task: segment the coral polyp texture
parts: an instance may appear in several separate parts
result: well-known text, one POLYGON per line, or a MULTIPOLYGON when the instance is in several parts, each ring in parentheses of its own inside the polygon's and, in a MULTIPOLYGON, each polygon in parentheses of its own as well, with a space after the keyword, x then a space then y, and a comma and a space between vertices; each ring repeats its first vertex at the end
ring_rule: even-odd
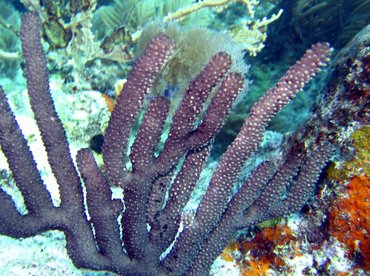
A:
POLYGON ((26 214, 19 213, 13 200, 4 190, 0 190, 0 234, 16 238, 30 237, 48 230, 61 230, 65 233, 67 253, 78 268, 109 271, 122 275, 206 275, 214 260, 223 250, 234 233, 239 229, 252 226, 267 219, 286 215, 300 210, 312 192, 322 170, 332 153, 334 141, 318 135, 313 143, 305 143, 294 137, 285 144, 280 155, 260 163, 235 194, 235 187, 245 162, 255 154, 269 122, 327 63, 332 50, 327 43, 317 43, 255 104, 236 138, 220 159, 191 223, 180 230, 182 212, 192 193, 209 154, 214 138, 223 125, 237 96, 243 88, 244 79, 240 73, 229 71, 233 60, 226 52, 217 53, 194 79, 190 82, 176 111, 172 117, 163 147, 159 147, 169 109, 169 99, 163 96, 149 96, 150 89, 173 52, 175 45, 167 36, 160 34, 151 40, 145 51, 136 61, 118 98, 105 133, 102 151, 105 168, 99 168, 90 149, 81 149, 77 154, 75 167, 70 153, 64 129, 56 112, 49 90, 47 66, 40 39, 40 21, 34 13, 26 13, 22 19, 21 38, 30 103, 45 146, 51 168, 59 186, 61 206, 54 206, 49 193, 40 177, 31 153, 6 100, 4 90, 0 88, 0 143, 26 207, 26 214), (124 200, 112 198, 111 186, 122 187, 124 200), (143 109, 145 113, 140 121, 139 114, 143 109), (135 134, 134 141, 130 142, 131 133, 135 134), (132 166, 127 166, 127 158, 132 166), (137 123, 138 130, 133 132, 137 123))

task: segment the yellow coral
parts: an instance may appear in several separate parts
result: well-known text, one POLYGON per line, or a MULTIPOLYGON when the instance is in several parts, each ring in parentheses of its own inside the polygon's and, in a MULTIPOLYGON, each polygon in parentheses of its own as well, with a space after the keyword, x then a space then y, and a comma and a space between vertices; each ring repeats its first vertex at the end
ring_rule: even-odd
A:
POLYGON ((265 18, 254 20, 255 12, 255 7, 261 2, 258 0, 204 0, 180 9, 172 13, 167 14, 164 18, 164 22, 173 21, 180 21, 192 14, 204 8, 216 8, 216 11, 219 12, 227 8, 230 3, 241 2, 246 6, 248 15, 253 20, 245 20, 239 25, 231 27, 229 31, 232 38, 235 42, 242 44, 245 49, 249 52, 251 56, 254 56, 263 49, 266 38, 267 26, 278 19, 281 15, 283 11, 281 8, 277 14, 273 14, 270 18, 265 18))
POLYGON ((352 159, 337 167, 336 168, 334 164, 329 167, 328 171, 328 175, 329 179, 340 181, 348 178, 354 175, 370 175, 370 126, 364 126, 353 133, 350 139, 353 142, 353 146, 355 150, 355 154, 352 159))
POLYGON ((356 150, 356 165, 360 166, 361 169, 362 167, 362 174, 370 175, 370 126, 366 126, 362 128, 353 133, 352 138, 353 138, 354 146, 356 150))
POLYGON ((172 21, 179 21, 183 19, 189 15, 204 8, 216 8, 218 13, 223 10, 227 8, 230 3, 239 2, 243 3, 247 8, 247 10, 251 18, 254 18, 255 11, 255 7, 261 2, 258 0, 203 0, 183 8, 181 8, 176 11, 165 16, 164 19, 165 22, 172 21))
POLYGON ((265 17, 262 19, 243 21, 241 26, 236 26, 232 28, 230 32, 232 37, 234 41, 243 45, 245 49, 249 52, 251 56, 256 56, 256 54, 262 50, 265 45, 264 44, 267 37, 266 33, 267 31, 267 26, 278 19, 282 15, 283 10, 279 10, 278 14, 274 14, 269 18, 265 17))

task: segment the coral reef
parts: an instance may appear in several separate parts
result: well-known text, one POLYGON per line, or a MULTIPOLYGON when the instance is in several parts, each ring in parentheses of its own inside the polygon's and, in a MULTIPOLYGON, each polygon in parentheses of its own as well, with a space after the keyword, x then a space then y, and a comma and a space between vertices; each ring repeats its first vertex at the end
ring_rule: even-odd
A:
MULTIPOLYGON (((24 6, 18 1, 1 1, 3 8, 0 13, 0 68, 2 72, 0 94, 0 232, 15 238, 0 235, 0 274, 97 275, 129 274, 248 275, 364 275, 369 272, 368 215, 369 182, 370 88, 370 26, 351 39, 369 21, 368 0, 342 1, 221 0, 199 1, 113 1, 79 0, 57 1, 21 0, 24 6), (336 49, 328 69, 311 83, 295 100, 290 100, 302 87, 299 80, 306 82, 305 65, 315 71, 323 64, 311 67, 312 52, 308 51, 302 60, 287 70, 310 45, 325 40, 336 49), (20 12, 33 10, 40 17, 42 48, 37 33, 40 25, 27 13, 22 26, 23 63, 19 40, 20 12), (25 69, 28 85, 26 90, 21 68, 25 69), (287 96, 284 89, 295 93, 287 96), (238 33, 242 39, 235 43, 238 33), (292 103, 279 112, 288 102, 292 103)), ((313 46, 313 53, 320 53, 330 51, 324 42, 313 46)))
POLYGON ((233 190, 246 160, 254 154, 263 137, 266 126, 273 116, 282 109, 327 62, 332 49, 325 43, 317 43, 254 105, 239 134, 220 159, 193 219, 177 236, 181 221, 181 212, 188 200, 209 154, 209 150, 215 136, 222 126, 238 94, 243 88, 243 78, 240 73, 229 72, 232 62, 231 57, 225 52, 216 53, 196 77, 191 81, 171 121, 169 130, 162 149, 157 149, 167 115, 169 103, 166 97, 157 95, 147 96, 158 74, 162 70, 176 45, 165 34, 159 34, 150 41, 146 49, 136 62, 119 96, 104 136, 103 152, 104 170, 100 170, 90 150, 85 148, 77 152, 76 161, 83 185, 69 152, 65 131, 55 110, 49 89, 47 68, 39 33, 40 21, 34 13, 27 13, 23 16, 21 35, 30 102, 48 157, 48 162, 59 186, 60 206, 54 206, 50 195, 44 186, 30 152, 1 89, 1 123, 0 142, 17 186, 23 196, 27 214, 19 214, 11 197, 1 189, 0 233, 17 238, 28 237, 49 230, 60 229, 66 236, 68 254, 76 266, 96 270, 106 270, 121 274, 176 274, 202 275, 208 272, 213 262, 236 230, 253 225, 270 218, 282 216, 299 210, 311 193, 320 174, 332 151, 332 142, 317 135, 315 143, 304 144, 294 137, 283 146, 281 155, 259 164, 235 195, 233 190), (109 184, 123 188, 123 201, 119 199, 113 200, 109 184), (145 112, 137 131, 133 133, 135 142, 129 147, 131 132, 143 107, 145 112), (168 254, 159 258, 173 242, 168 254), (86 189, 86 198, 81 188, 86 189), (126 166, 128 160, 131 166, 126 166))
POLYGON ((370 40, 369 31, 369 25, 359 33, 334 57, 326 85, 323 89, 324 93, 319 100, 314 114, 303 127, 306 131, 298 132, 305 143, 314 142, 317 137, 324 137, 338 141, 338 150, 333 162, 328 167, 327 175, 319 186, 314 198, 298 218, 294 215, 289 217, 287 221, 272 229, 260 224, 261 230, 256 229, 250 234, 241 234, 228 245, 221 257, 235 265, 241 264, 239 271, 265 274, 286 272, 294 274, 344 274, 365 275, 369 270, 368 247, 369 220, 367 215, 369 208, 369 127, 370 93, 368 76, 370 68, 369 51, 370 40), (274 231, 294 236, 284 245, 279 241, 284 240, 284 236, 273 235, 274 231), (258 249, 265 250, 258 258, 252 258, 258 249))

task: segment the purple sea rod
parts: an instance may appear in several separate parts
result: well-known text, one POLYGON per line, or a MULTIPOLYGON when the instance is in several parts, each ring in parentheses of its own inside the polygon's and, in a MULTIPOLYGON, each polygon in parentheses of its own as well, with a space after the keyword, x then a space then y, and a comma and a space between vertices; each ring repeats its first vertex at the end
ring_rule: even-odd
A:
POLYGON ((281 157, 261 163, 251 174, 235 195, 233 189, 245 162, 256 152, 268 123, 303 87, 328 61, 332 49, 325 43, 316 44, 255 104, 238 135, 220 159, 194 217, 194 222, 178 234, 182 211, 188 201, 208 157, 214 138, 223 125, 237 96, 243 88, 243 75, 230 71, 232 58, 225 52, 217 53, 189 84, 171 122, 169 133, 162 150, 156 154, 169 109, 169 99, 162 96, 147 97, 151 87, 173 52, 175 45, 166 35, 160 34, 152 39, 144 52, 135 63, 122 92, 119 96, 104 137, 103 151, 104 169, 98 168, 90 149, 81 149, 77 155, 77 169, 73 163, 64 129, 56 112, 49 90, 47 66, 40 39, 40 21, 34 13, 26 13, 22 20, 21 36, 28 90, 32 107, 48 156, 48 161, 60 187, 61 206, 53 206, 49 193, 43 184, 29 149, 6 99, 4 91, 0 87, 0 145, 7 159, 16 183, 23 197, 28 213, 24 215, 18 213, 12 198, 0 188, 0 234, 17 238, 30 237, 45 231, 56 229, 63 231, 66 236, 68 254, 77 267, 95 270, 106 270, 122 275, 205 275, 234 232, 243 227, 248 227, 264 220, 298 211, 309 197, 322 169, 330 156, 332 146, 329 141, 321 141, 314 147, 307 147, 302 143, 287 144, 281 157), (145 111, 131 148, 128 148, 130 135, 140 112, 144 107, 145 111), (124 191, 124 200, 112 200, 111 185, 122 187, 124 191), (126 169, 125 160, 128 150, 133 169, 126 169), (292 183, 290 189, 286 190, 286 182, 292 183), (169 254, 160 257, 171 246, 169 254), (81 190, 84 184, 86 194, 81 190))

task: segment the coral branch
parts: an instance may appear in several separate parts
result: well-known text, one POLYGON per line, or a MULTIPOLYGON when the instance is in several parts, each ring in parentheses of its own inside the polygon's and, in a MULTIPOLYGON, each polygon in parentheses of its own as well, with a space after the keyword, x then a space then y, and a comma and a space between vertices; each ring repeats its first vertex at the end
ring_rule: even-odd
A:
POLYGON ((62 206, 79 210, 83 209, 82 191, 79 177, 72 161, 64 128, 55 110, 53 100, 50 94, 46 61, 45 55, 42 48, 41 39, 39 30, 41 26, 39 18, 33 13, 27 13, 23 18, 22 25, 20 33, 21 37, 23 54, 25 59, 25 72, 27 79, 28 92, 30 99, 32 110, 34 113, 48 156, 49 163, 56 178, 59 183, 69 183, 69 185, 60 185, 60 191, 62 206))
POLYGON ((120 230, 117 221, 118 214, 122 212, 122 206, 117 207, 117 202, 112 201, 112 193, 107 181, 97 166, 94 158, 91 152, 86 149, 78 151, 77 159, 78 167, 85 184, 88 209, 95 232, 98 247, 102 254, 111 260, 113 260, 119 256, 124 257, 120 238, 120 230))
POLYGON ((188 231, 183 232, 168 257, 165 261, 166 265, 176 268, 175 273, 183 273, 192 260, 192 256, 197 254, 208 235, 218 222, 223 212, 225 211, 227 203, 232 194, 232 190, 245 161, 255 152, 262 139, 266 127, 271 118, 285 106, 321 68, 328 60, 331 49, 328 44, 320 43, 313 46, 296 64, 292 66, 273 88, 272 88, 253 106, 239 133, 222 157, 213 175, 208 189, 196 213, 196 218, 197 223, 188 231), (184 261, 177 256, 188 255, 188 262, 184 261))
POLYGON ((168 59, 173 47, 173 45, 169 38, 161 34, 151 41, 145 52, 137 61, 122 91, 118 97, 116 106, 112 114, 109 125, 106 131, 105 138, 105 142, 103 146, 103 155, 106 168, 111 181, 117 185, 121 181, 125 168, 124 161, 129 135, 143 102, 153 83, 157 74, 168 59))
POLYGON ((19 183, 18 187, 22 194, 27 208, 30 213, 34 213, 45 208, 47 209, 52 206, 51 198, 44 186, 31 153, 28 148, 27 143, 22 134, 6 100, 5 94, 2 88, 0 86, 0 142, 1 148, 8 160, 9 166, 13 173, 16 183, 19 183), (17 144, 17 148, 13 146, 17 144))

